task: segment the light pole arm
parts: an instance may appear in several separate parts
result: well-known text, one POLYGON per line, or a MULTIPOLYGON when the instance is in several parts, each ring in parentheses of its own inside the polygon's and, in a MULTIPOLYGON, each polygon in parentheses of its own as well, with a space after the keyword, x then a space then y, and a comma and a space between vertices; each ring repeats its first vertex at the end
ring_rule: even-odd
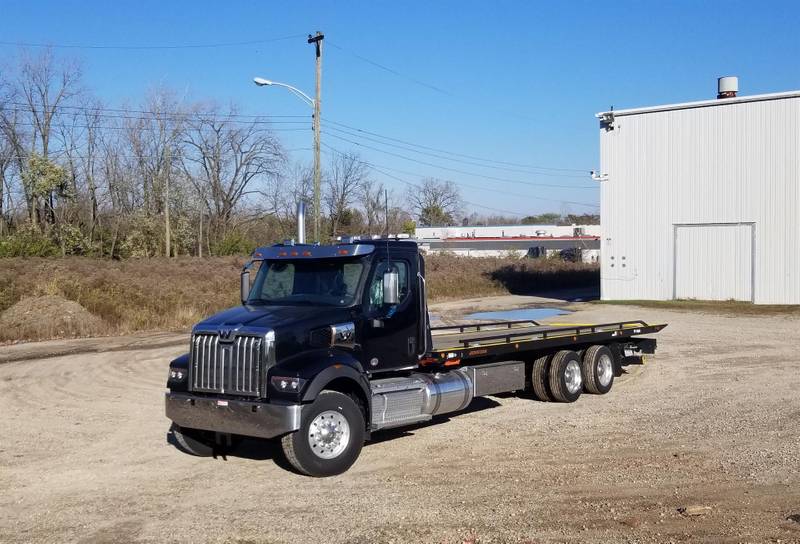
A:
POLYGON ((283 83, 277 82, 273 82, 270 84, 277 86, 284 87, 307 103, 309 106, 314 107, 315 103, 314 99, 313 99, 305 93, 299 89, 291 85, 283 83))

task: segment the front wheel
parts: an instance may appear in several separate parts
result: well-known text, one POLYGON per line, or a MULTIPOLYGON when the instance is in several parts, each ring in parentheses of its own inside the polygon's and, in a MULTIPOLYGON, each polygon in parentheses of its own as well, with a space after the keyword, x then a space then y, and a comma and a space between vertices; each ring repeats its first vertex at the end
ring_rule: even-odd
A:
POLYGON ((314 402, 303 410, 301 426, 299 430, 282 437, 281 442, 283 451, 287 459, 295 469, 304 474, 316 477, 332 476, 345 472, 357 459, 363 446, 365 433, 365 421, 363 413, 354 399, 342 393, 334 391, 322 391, 314 402))
POLYGON ((213 433, 209 433, 201 430, 186 428, 180 426, 172 422, 170 431, 179 449, 186 453, 196 456, 205 457, 209 457, 213 455, 214 451, 214 437, 213 433))

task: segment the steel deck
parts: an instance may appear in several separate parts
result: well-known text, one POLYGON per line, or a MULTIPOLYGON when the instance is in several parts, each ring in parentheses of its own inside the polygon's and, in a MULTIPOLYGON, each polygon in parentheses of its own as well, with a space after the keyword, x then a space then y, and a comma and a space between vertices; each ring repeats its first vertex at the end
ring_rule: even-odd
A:
POLYGON ((441 359, 480 357, 518 352, 534 351, 578 344, 597 343, 606 343, 658 332, 664 328, 666 324, 651 325, 643 321, 630 321, 600 324, 543 324, 530 320, 431 327, 433 346, 430 356, 441 359))

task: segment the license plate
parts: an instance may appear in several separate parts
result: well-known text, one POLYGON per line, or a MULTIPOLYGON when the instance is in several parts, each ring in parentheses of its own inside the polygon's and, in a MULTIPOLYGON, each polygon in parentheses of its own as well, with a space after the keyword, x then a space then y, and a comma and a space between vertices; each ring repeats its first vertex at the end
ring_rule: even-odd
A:
POLYGON ((226 400, 217 400, 217 406, 220 407, 227 407, 228 405, 228 401, 226 400))

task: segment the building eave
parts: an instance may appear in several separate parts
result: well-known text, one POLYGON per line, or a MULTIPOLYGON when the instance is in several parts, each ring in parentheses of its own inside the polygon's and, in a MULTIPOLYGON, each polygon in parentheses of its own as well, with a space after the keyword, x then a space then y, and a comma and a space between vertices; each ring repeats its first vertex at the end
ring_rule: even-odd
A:
POLYGON ((638 108, 619 110, 611 110, 597 113, 595 116, 599 119, 658 112, 729 105, 754 102, 787 99, 800 98, 800 90, 786 92, 744 96, 729 98, 690 102, 638 108))

